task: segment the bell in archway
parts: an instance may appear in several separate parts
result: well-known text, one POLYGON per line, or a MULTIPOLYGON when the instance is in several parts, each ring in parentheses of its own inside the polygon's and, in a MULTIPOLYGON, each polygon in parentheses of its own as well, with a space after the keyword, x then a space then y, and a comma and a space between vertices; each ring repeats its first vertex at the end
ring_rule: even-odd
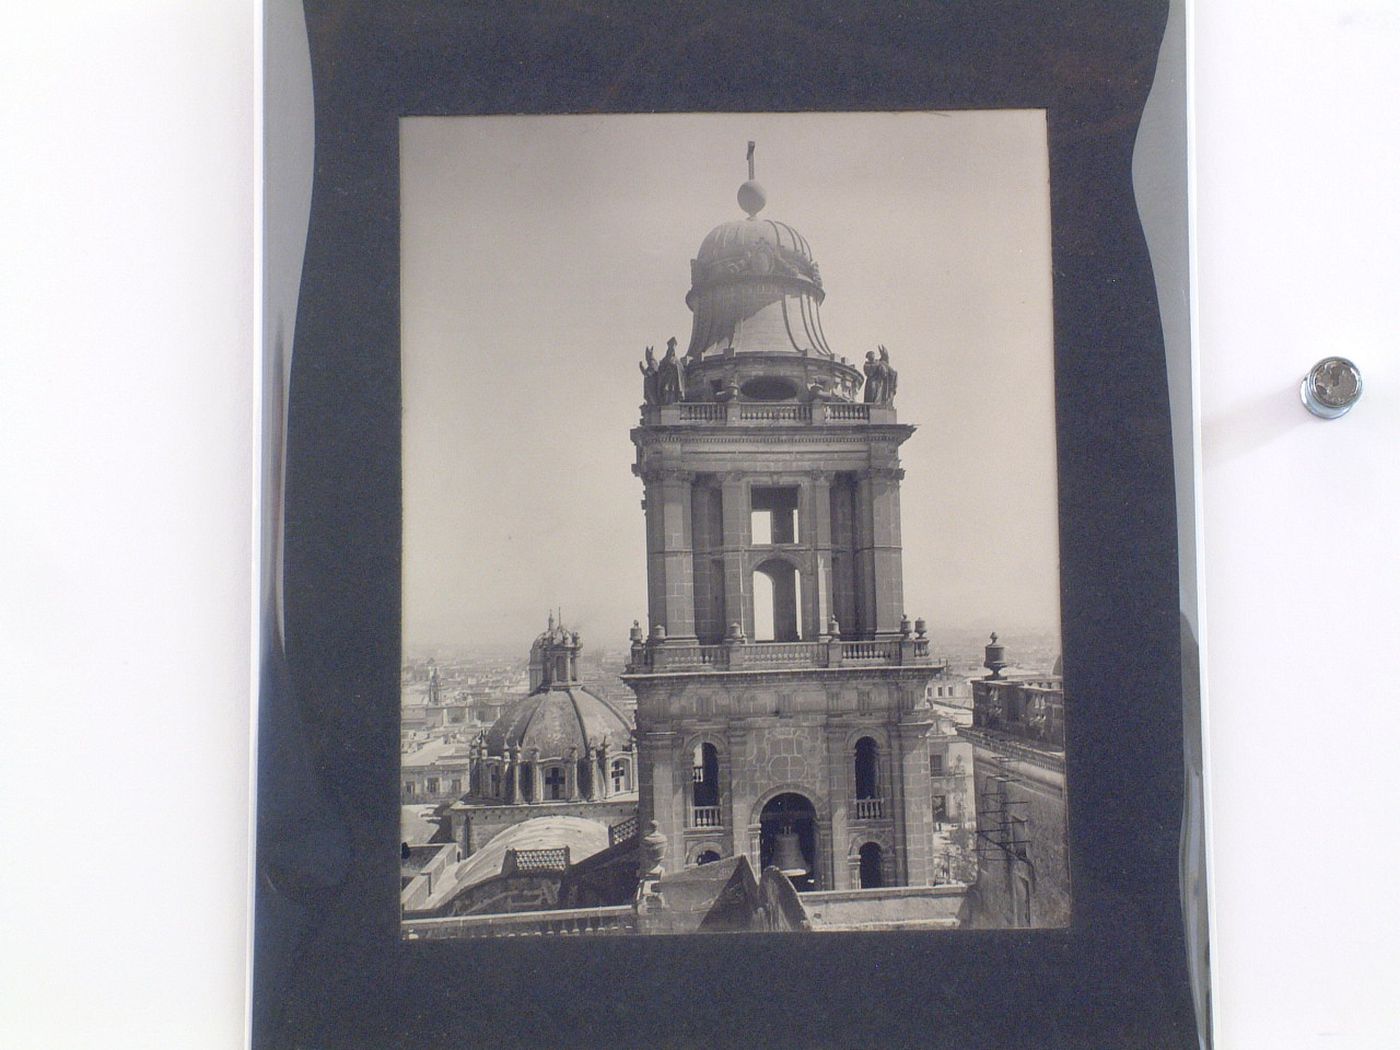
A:
POLYGON ((785 826, 775 835, 772 866, 776 867, 785 875, 791 878, 807 874, 808 870, 807 864, 802 852, 798 834, 789 826, 785 826))

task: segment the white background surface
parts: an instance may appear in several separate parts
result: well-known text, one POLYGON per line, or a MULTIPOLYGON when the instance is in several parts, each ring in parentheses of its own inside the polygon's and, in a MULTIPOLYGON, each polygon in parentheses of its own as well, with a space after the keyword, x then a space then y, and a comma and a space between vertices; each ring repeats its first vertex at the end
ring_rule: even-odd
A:
MULTIPOLYGON (((252 436, 252 12, 246 0, 69 2, 17 7, 0 36, 3 274, 0 284, 0 729, 5 863, 0 866, 0 1042, 13 1047, 235 1047, 242 1041, 252 436)), ((1398 7, 1392 2, 1214 2, 1196 10, 1200 356, 1217 1004, 1221 1048, 1387 1048, 1400 1044, 1400 939, 1393 896, 1400 684, 1390 664, 1399 636, 1400 413, 1396 283, 1400 276, 1398 7), (1316 423, 1297 406, 1297 382, 1314 359, 1335 351, 1354 357, 1366 374, 1367 394, 1344 421, 1316 423)))
POLYGON ((1400 922, 1394 902, 1400 798, 1400 679, 1393 670, 1400 629, 1400 421, 1400 122, 1400 5, 1390 1, 1203 2, 1196 4, 1197 287, 1202 437, 1206 627, 1217 1015, 1220 1047, 1400 1047, 1400 922), (1360 403, 1342 420, 1319 422, 1298 407, 1298 382, 1314 361, 1333 352, 1353 358, 1367 385, 1360 403))

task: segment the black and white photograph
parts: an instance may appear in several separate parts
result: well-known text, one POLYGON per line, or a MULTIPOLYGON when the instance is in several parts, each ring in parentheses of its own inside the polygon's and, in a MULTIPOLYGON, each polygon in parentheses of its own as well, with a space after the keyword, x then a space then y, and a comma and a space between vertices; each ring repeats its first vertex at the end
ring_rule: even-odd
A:
POLYGON ((1068 926, 1074 905, 1068 865, 1065 724, 1075 716, 1063 684, 1049 160, 1043 109, 947 112, 562 116, 406 117, 400 121, 402 446, 401 930, 404 940, 765 931, 935 931, 1068 926))

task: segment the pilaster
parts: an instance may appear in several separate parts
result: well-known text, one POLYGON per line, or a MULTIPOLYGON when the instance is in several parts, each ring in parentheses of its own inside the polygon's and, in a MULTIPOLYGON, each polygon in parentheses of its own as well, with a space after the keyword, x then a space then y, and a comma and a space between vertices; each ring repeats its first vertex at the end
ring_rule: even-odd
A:
POLYGON ((900 853, 905 885, 916 886, 932 885, 935 877, 934 860, 932 855, 933 827, 931 810, 932 790, 929 768, 927 734, 933 723, 928 722, 902 723, 897 730, 901 763, 897 778, 902 786, 902 798, 900 807, 902 828, 902 848, 900 853))
POLYGON ((664 625, 668 639, 695 641, 691 493, 692 475, 683 471, 665 470, 649 472, 645 477, 648 554, 648 596, 651 625, 664 625))
POLYGON ((858 612, 863 628, 878 637, 892 637, 898 634, 903 608, 899 484, 904 472, 895 466, 863 470, 858 477, 856 519, 856 593, 858 612))
POLYGON ((843 890, 852 888, 850 869, 847 859, 849 848, 848 808, 852 794, 848 786, 848 769, 850 762, 846 753, 844 727, 828 727, 825 736, 826 746, 831 839, 829 851, 832 869, 831 889, 843 890))
POLYGON ((748 544, 750 529, 748 490, 741 474, 732 471, 724 476, 721 490, 722 512, 722 554, 724 578, 724 614, 726 631, 731 624, 741 623, 746 637, 753 637, 753 616, 751 606, 750 585, 745 568, 744 551, 748 544))

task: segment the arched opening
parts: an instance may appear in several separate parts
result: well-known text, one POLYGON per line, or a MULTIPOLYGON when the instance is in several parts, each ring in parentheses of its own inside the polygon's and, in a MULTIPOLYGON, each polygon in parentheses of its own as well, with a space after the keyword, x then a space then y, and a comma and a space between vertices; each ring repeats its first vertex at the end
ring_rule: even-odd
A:
POLYGON ((719 805, 719 768, 718 751, 714 744, 708 742, 695 745, 692 757, 692 794, 691 827, 717 827, 721 825, 719 805))
POLYGON ((617 759, 612 761, 610 770, 612 793, 619 794, 629 790, 629 783, 627 763, 622 759, 617 759))
POLYGON ((819 887, 816 815, 812 802, 803 795, 789 792, 777 796, 766 804, 760 814, 760 869, 777 866, 787 874, 794 887, 800 891, 814 890, 819 887))
POLYGON ((855 783, 857 800, 872 800, 880 798, 879 781, 879 748, 877 742, 869 736, 858 739, 855 749, 855 783))
POLYGON ((706 850, 697 855, 695 863, 700 866, 716 862, 720 860, 720 854, 714 850, 706 850))
POLYGON ((699 744, 694 748, 692 773, 693 803, 698 806, 712 806, 718 804, 718 754, 715 745, 707 742, 699 744))
POLYGON ((859 849, 859 871, 860 885, 862 889, 880 888, 883 884, 882 863, 882 848, 876 842, 867 842, 859 849))
POLYGON ((801 598, 800 576, 792 564, 780 559, 771 559, 759 565, 753 573, 754 619, 754 641, 799 641, 798 611, 801 598))

